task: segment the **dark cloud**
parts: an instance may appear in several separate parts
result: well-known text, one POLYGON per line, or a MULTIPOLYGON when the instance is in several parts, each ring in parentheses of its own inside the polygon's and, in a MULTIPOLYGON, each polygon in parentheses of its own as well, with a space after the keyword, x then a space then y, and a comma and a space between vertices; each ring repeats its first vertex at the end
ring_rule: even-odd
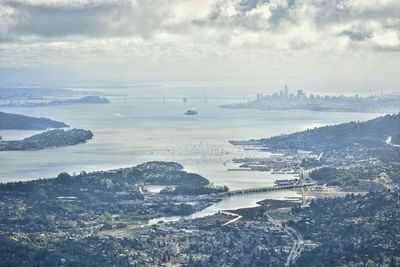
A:
POLYGON ((363 41, 371 38, 372 36, 372 32, 359 30, 344 30, 338 35, 346 36, 350 38, 351 40, 358 41, 363 41))
POLYGON ((290 7, 282 6, 278 6, 278 7, 270 9, 271 11, 271 15, 268 21, 271 24, 272 28, 276 28, 280 25, 282 21, 288 20, 289 16, 289 11, 290 7))
POLYGON ((238 8, 243 12, 245 12, 250 11, 256 8, 260 5, 262 5, 269 2, 269 0, 243 0, 239 3, 238 8))
POLYGON ((342 23, 346 21, 352 20, 352 11, 346 7, 346 0, 322 0, 314 3, 313 7, 317 10, 317 14, 315 17, 315 24, 321 27, 324 27, 333 23, 342 23))
POLYGON ((34 35, 44 37, 59 37, 71 35, 80 35, 99 36, 107 33, 109 28, 107 20, 111 19, 110 13, 117 12, 117 7, 107 3, 97 4, 99 5, 89 4, 77 7, 46 5, 39 5, 25 4, 21 2, 17 3, 8 2, 7 5, 15 10, 16 14, 13 16, 14 22, 10 27, 10 32, 16 35, 34 35))
POLYGON ((321 1, 314 1, 312 6, 317 9, 317 15, 314 20, 317 26, 324 27, 331 24, 338 24, 355 21, 373 21, 381 23, 389 19, 393 19, 397 20, 400 19, 400 1, 393 1, 384 4, 378 1, 369 5, 355 5, 354 2, 346 0, 323 0, 321 1))
POLYGON ((56 5, 52 4, 38 4, 26 3, 18 1, 8 1, 0 5, 10 8, 14 11, 8 18, 8 26, 5 35, 16 40, 22 37, 60 38, 70 36, 103 37, 133 35, 138 35, 144 38, 150 38, 161 26, 162 20, 169 12, 167 8, 156 9, 161 6, 151 1, 140 0, 135 2, 127 0, 122 0, 115 2, 107 2, 107 1, 73 5, 61 4, 56 5))
MULTIPOLYGON (((184 36, 195 42, 202 39, 202 33, 211 30, 217 32, 214 42, 228 43, 234 34, 250 32, 256 41, 255 33, 261 36, 260 40, 268 40, 268 35, 278 39, 283 36, 282 46, 289 49, 293 47, 300 48, 306 47, 314 41, 309 42, 303 35, 293 36, 293 29, 309 33, 312 39, 331 37, 331 41, 341 36, 348 36, 350 45, 358 46, 373 41, 376 32, 392 31, 400 35, 400 1, 395 1, 382 3, 378 2, 374 5, 346 0, 284 0, 280 1, 270 0, 214 0, 208 12, 198 16, 175 16, 174 7, 178 4, 188 0, 164 0, 160 1, 142 0, 110 0, 76 1, 59 0, 62 2, 25 0, 0 0, 0 43, 19 42, 29 40, 49 41, 72 40, 76 37, 86 39, 122 37, 140 37, 146 41, 153 40, 157 33, 168 33, 170 37, 175 35, 184 36), (227 7, 234 8, 234 12, 227 11, 227 7), (362 25, 374 25, 366 28, 362 25), (13 12, 3 11, 7 9, 13 12)), ((273 40, 274 45, 279 46, 279 40, 273 40)))
POLYGON ((247 12, 255 8, 260 4, 267 2, 260 0, 255 1, 247 0, 248 1, 243 1, 236 6, 238 13, 230 16, 226 16, 223 11, 224 5, 220 2, 215 3, 212 7, 209 15, 205 18, 192 20, 192 23, 198 26, 205 27, 219 28, 230 29, 239 28, 244 29, 250 31, 260 31, 264 29, 264 27, 269 26, 264 23, 259 22, 267 20, 258 14, 250 14, 247 12))

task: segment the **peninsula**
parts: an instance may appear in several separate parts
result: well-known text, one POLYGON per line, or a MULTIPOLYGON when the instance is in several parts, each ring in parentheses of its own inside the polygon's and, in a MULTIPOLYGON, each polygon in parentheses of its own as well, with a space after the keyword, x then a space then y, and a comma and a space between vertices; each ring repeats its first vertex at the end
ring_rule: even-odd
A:
MULTIPOLYGON (((251 146, 259 149, 282 154, 279 159, 279 163, 294 169, 304 168, 311 169, 310 177, 324 185, 338 186, 342 189, 349 190, 364 191, 379 190, 383 188, 392 188, 400 185, 400 168, 399 164, 400 156, 399 138, 400 132, 400 112, 399 114, 387 115, 363 122, 352 122, 316 128, 290 134, 285 134, 264 139, 244 141, 231 141, 233 145, 251 146)), ((241 167, 261 169, 271 170, 277 165, 272 159, 243 159, 235 161, 243 163, 241 167)))
POLYGON ((44 149, 54 147, 69 146, 88 142, 86 141, 93 137, 93 134, 90 130, 76 129, 65 130, 61 129, 54 129, 35 135, 26 138, 22 140, 4 141, 0 141, 0 151, 14 151, 35 150, 44 149))
POLYGON ((39 118, 22 115, 2 112, 0 110, 0 130, 8 129, 25 130, 45 130, 51 128, 59 128, 70 127, 63 122, 61 122, 45 118, 39 118))

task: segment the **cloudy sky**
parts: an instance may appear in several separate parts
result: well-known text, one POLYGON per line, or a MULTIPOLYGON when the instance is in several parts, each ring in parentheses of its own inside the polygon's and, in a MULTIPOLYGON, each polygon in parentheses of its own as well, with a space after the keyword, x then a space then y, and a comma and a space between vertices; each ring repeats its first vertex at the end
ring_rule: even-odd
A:
POLYGON ((199 80, 203 79, 218 80, 256 80, 272 84, 288 83, 306 87, 380 88, 386 90, 400 91, 400 32, 400 0, 156 0, 0 0, 0 78, 4 81, 40 82, 89 81, 134 82, 140 80, 199 80))

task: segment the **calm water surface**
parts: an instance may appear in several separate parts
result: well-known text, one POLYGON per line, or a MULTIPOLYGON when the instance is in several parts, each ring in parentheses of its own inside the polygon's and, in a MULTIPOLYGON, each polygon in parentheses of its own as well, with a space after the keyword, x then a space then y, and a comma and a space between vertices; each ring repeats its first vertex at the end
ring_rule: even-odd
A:
POLYGON ((294 191, 276 191, 272 192, 259 193, 246 195, 239 195, 227 197, 222 200, 221 201, 210 206, 205 209, 188 216, 169 216, 157 218, 149 220, 148 224, 156 224, 162 222, 174 222, 182 220, 196 219, 199 218, 215 214, 221 211, 229 210, 233 210, 243 208, 247 208, 254 207, 258 206, 257 202, 266 199, 275 199, 284 200, 288 198, 295 198, 300 196, 294 191))
MULTIPOLYGON (((66 122, 73 127, 93 130, 94 136, 87 144, 35 151, 0 152, 0 182, 4 182, 51 177, 65 171, 71 173, 84 171, 100 170, 132 166, 148 161, 159 160, 180 162, 189 171, 201 174, 217 185, 226 185, 232 190, 273 185, 276 179, 288 178, 288 176, 258 172, 230 172, 226 169, 238 167, 231 160, 235 158, 269 156, 267 152, 247 151, 229 144, 228 140, 243 140, 266 137, 303 130, 313 127, 356 120, 368 120, 380 114, 297 111, 222 110, 217 105, 240 101, 207 98, 189 99, 185 104, 180 98, 150 99, 132 99, 137 96, 128 90, 119 90, 120 96, 110 97, 113 103, 105 105, 83 105, 23 108, 2 108, 1 111, 21 114, 38 117, 45 117, 66 122), (186 116, 182 114, 187 110, 193 108, 199 112, 199 116, 186 116)), ((213 214, 221 210, 225 210, 256 206, 256 202, 267 198, 278 199, 297 196, 294 191, 282 191, 228 197, 220 202, 190 216, 182 217, 172 216, 152 220, 148 223, 196 218, 213 214)), ((32 131, 0 130, 0 134, 5 140, 20 139, 40 132, 32 131)))
MULTIPOLYGON (((226 185, 233 189, 272 185, 274 180, 283 177, 281 175, 258 172, 230 172, 226 170, 235 166, 230 162, 234 157, 264 156, 269 154, 252 151, 245 151, 241 148, 230 145, 228 140, 243 140, 267 137, 306 129, 311 127, 357 120, 367 120, 379 114, 299 111, 232 110, 219 108, 220 104, 233 102, 235 100, 210 99, 189 99, 186 104, 180 99, 166 98, 164 102, 162 99, 132 99, 135 95, 130 94, 125 102, 124 97, 110 97, 112 103, 105 105, 77 105, 29 108, 1 108, 1 111, 49 118, 66 122, 72 127, 88 129, 93 131, 95 137, 86 144, 35 151, 0 152, 0 181, 3 182, 51 177, 55 177, 59 173, 65 171, 69 173, 131 166, 152 160, 177 161, 184 165, 187 170, 201 174, 217 185, 226 185), (186 116, 182 114, 191 107, 199 112, 199 116, 186 116)), ((31 131, 0 130, 4 140, 20 139, 39 132, 31 131)))

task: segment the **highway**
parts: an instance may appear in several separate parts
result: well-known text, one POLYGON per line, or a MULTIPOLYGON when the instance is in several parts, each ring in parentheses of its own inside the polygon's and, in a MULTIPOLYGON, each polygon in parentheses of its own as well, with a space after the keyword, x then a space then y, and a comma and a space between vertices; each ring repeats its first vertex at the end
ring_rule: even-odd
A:
POLYGON ((293 244, 286 261, 285 266, 289 266, 291 262, 292 264, 296 259, 300 254, 304 246, 304 241, 302 237, 292 228, 287 226, 284 226, 279 222, 273 218, 268 214, 267 215, 267 216, 270 222, 275 226, 281 229, 286 232, 289 236, 291 236, 293 240, 293 244))
POLYGON ((291 264, 289 263, 295 262, 296 259, 300 254, 304 247, 304 242, 303 238, 292 228, 287 226, 284 228, 288 234, 290 234, 293 238, 293 242, 294 242, 291 250, 288 256, 285 266, 289 266, 291 264))
POLYGON ((390 145, 394 147, 399 147, 400 149, 400 145, 394 144, 392 142, 392 137, 390 136, 388 136, 386 142, 385 140, 386 144, 390 145))
MULTIPOLYGON (((268 214, 267 213, 268 220, 276 227, 284 231, 285 231, 291 238, 292 236, 293 244, 286 261, 285 266, 289 266, 291 262, 295 262, 296 259, 300 254, 304 247, 304 240, 293 228, 286 226, 284 226, 279 222, 273 218, 268 214)), ((223 224, 222 226, 225 226, 237 221, 241 219, 243 217, 239 215, 234 213, 224 211, 221 213, 231 216, 236 216, 236 217, 229 221, 223 224)))
POLYGON ((242 194, 249 194, 262 192, 277 191, 287 190, 292 189, 301 188, 309 186, 315 185, 315 183, 307 183, 305 184, 297 184, 282 186, 278 186, 262 187, 256 188, 242 189, 236 190, 220 193, 215 194, 215 195, 222 196, 230 196, 242 194))
POLYGON ((223 211, 222 213, 226 215, 232 216, 236 216, 236 217, 229 221, 221 225, 223 226, 228 225, 232 223, 241 219, 242 217, 243 216, 234 213, 223 211))
MULTIPOLYGON (((244 189, 225 192, 216 194, 216 195, 221 196, 230 196, 240 194, 250 194, 259 192, 263 192, 285 190, 299 188, 303 188, 309 186, 315 185, 317 183, 313 181, 308 183, 304 183, 305 180, 311 181, 309 174, 313 169, 306 171, 304 171, 301 167, 300 172, 300 179, 299 183, 291 185, 281 186, 275 186, 255 188, 244 189)), ((290 227, 284 226, 279 222, 267 214, 268 220, 276 227, 282 230, 288 234, 293 240, 293 244, 286 261, 285 266, 288 266, 295 261, 302 251, 304 247, 304 240, 301 236, 297 231, 290 227)), ((242 217, 240 215, 228 212, 223 212, 225 214, 236 217, 229 221, 222 225, 228 225, 241 219, 242 217)))

